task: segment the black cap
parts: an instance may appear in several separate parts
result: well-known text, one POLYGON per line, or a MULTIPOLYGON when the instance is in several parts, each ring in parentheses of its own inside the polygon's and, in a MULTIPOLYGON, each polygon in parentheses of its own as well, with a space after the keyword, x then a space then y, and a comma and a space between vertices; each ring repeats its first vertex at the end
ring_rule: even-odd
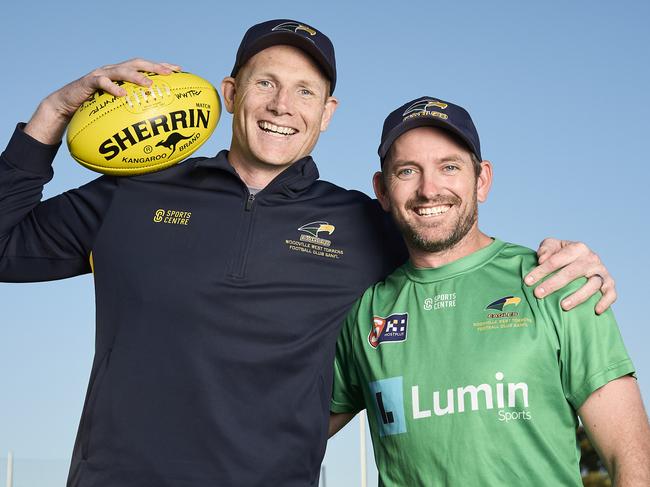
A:
POLYGON ((396 139, 404 133, 414 128, 424 126, 434 126, 449 131, 458 137, 481 162, 480 143, 478 133, 469 113, 463 107, 432 97, 425 96, 408 102, 389 114, 384 122, 380 145, 378 151, 382 166, 385 157, 396 139))
POLYGON ((231 74, 233 78, 241 68, 252 56, 265 49, 275 45, 285 44, 300 48, 312 57, 330 80, 330 95, 334 92, 336 81, 336 66, 334 48, 329 38, 324 34, 304 23, 288 19, 276 19, 256 24, 248 29, 242 40, 237 53, 235 63, 231 74))

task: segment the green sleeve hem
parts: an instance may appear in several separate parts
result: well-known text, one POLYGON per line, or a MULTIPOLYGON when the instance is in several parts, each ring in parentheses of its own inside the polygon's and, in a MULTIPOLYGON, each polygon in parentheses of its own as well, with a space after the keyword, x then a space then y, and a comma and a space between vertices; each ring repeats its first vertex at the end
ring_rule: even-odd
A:
POLYGON ((618 378, 635 373, 634 367, 630 359, 626 359, 612 364, 602 371, 592 376, 574 393, 566 397, 573 406, 575 410, 578 410, 590 395, 596 390, 611 381, 618 378))
POLYGON ((334 400, 330 400, 330 411, 334 413, 357 413, 361 410, 357 407, 355 407, 347 403, 342 403, 334 400))

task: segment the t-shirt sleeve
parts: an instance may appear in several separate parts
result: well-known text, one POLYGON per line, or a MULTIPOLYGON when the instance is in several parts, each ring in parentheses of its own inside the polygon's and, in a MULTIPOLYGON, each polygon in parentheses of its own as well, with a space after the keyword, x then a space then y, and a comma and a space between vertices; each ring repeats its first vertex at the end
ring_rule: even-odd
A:
POLYGON ((558 292, 558 296, 552 299, 552 295, 543 300, 555 323, 560 345, 559 357, 562 383, 567 400, 571 403, 575 410, 579 409, 586 399, 597 389, 617 378, 634 373, 634 367, 624 345, 618 326, 611 309, 600 315, 595 314, 594 308, 601 296, 599 292, 586 302, 567 312, 561 309, 560 302, 585 283, 586 279, 579 279, 558 292))
POLYGON ((334 373, 332 397, 330 405, 330 410, 335 413, 356 413, 365 408, 362 392, 358 378, 358 365, 355 359, 355 349, 358 311, 359 305, 359 300, 353 307, 347 316, 337 341, 334 368, 334 373))

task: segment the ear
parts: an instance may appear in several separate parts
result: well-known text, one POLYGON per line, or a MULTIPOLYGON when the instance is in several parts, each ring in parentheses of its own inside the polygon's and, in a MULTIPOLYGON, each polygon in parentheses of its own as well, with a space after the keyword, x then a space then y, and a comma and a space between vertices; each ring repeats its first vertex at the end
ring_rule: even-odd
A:
POLYGON ((486 201, 492 184, 493 177, 492 164, 488 161, 481 161, 481 172, 477 180, 477 197, 478 201, 482 203, 486 201))
POLYGON ((387 195, 386 187, 383 174, 380 170, 374 174, 373 179, 373 186, 375 194, 378 200, 384 211, 389 212, 390 210, 390 203, 389 199, 387 195))
POLYGON ((322 133, 326 130, 335 111, 338 106, 338 99, 330 95, 325 102, 325 108, 322 116, 320 130, 322 133))
POLYGON ((227 77, 222 80, 221 86, 221 90, 223 102, 227 112, 233 114, 235 105, 236 85, 236 80, 232 77, 227 77))

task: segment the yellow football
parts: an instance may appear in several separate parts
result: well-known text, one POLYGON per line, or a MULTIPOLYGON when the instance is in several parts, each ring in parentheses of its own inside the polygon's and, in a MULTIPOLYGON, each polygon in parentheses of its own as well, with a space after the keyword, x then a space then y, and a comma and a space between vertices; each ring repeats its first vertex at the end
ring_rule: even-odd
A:
POLYGON ((145 73, 152 81, 151 87, 144 87, 127 82, 117 82, 127 92, 127 96, 117 97, 99 90, 76 111, 67 129, 67 144, 73 158, 85 167, 104 174, 129 176, 156 171, 173 165, 188 157, 206 141, 215 129, 221 113, 221 105, 216 89, 204 78, 185 72, 176 72, 169 75, 145 73))

